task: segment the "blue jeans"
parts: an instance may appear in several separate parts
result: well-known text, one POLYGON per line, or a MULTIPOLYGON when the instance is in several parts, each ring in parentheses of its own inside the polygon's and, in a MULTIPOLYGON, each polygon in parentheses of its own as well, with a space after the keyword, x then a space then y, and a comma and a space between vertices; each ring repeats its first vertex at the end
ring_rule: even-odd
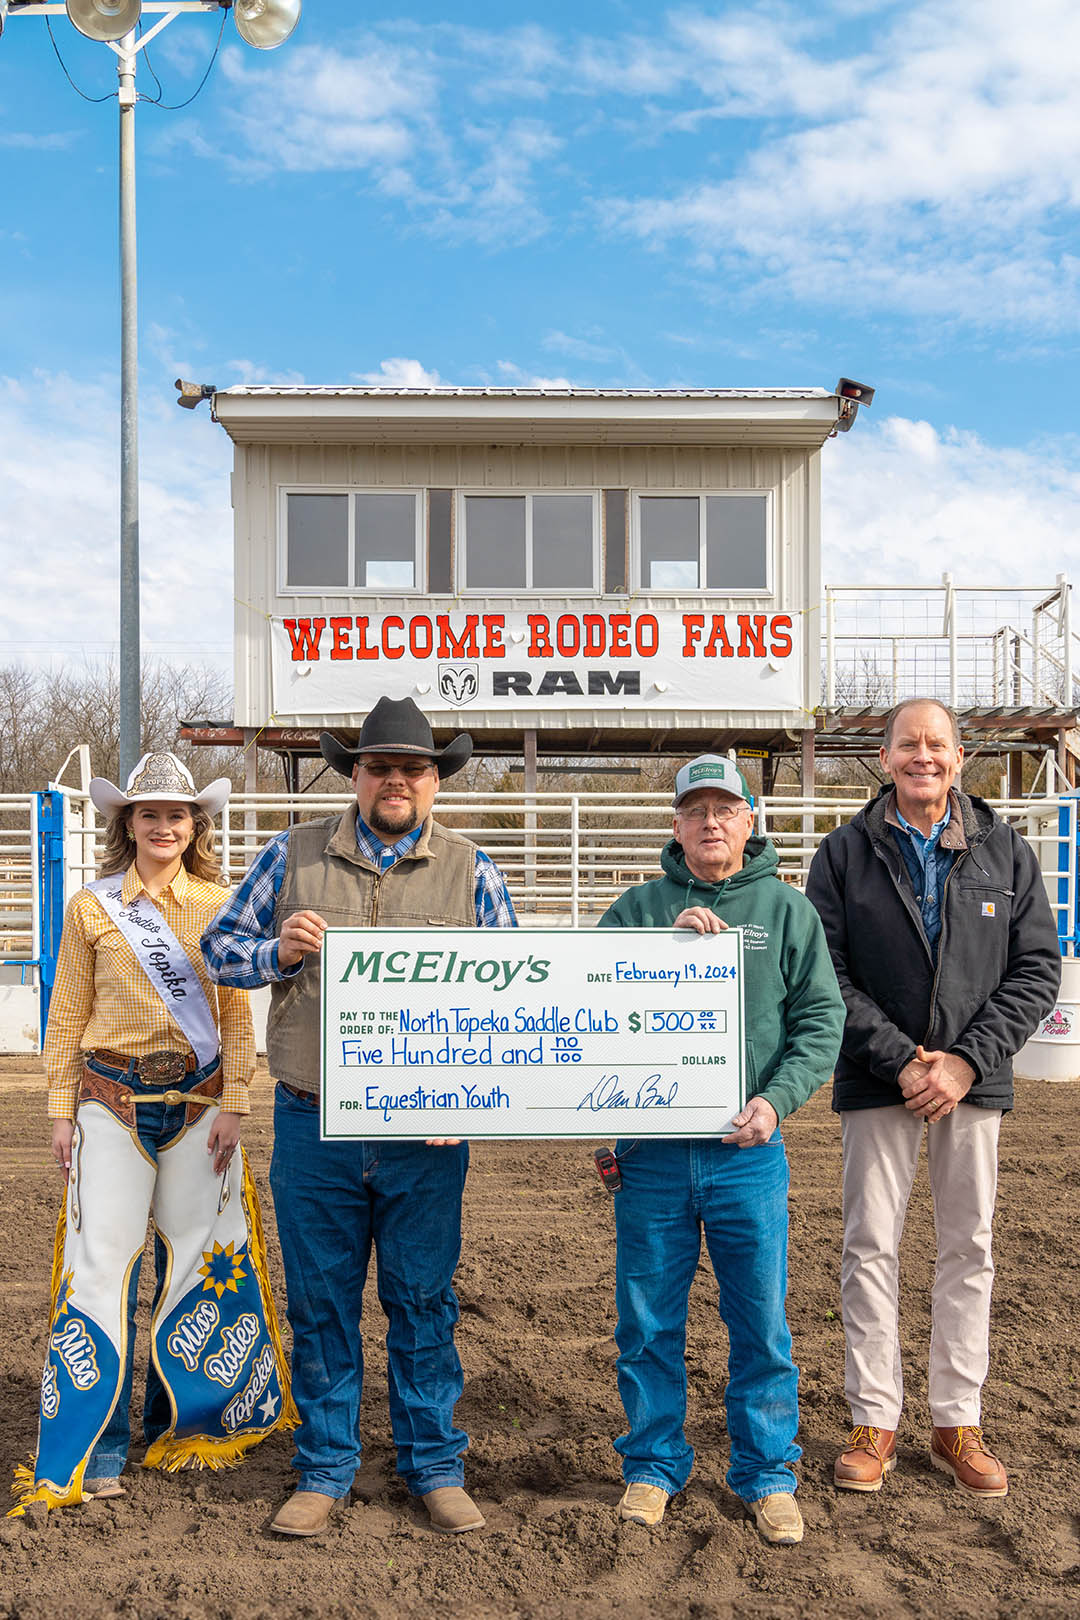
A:
POLYGON ((411 1494, 422 1495, 440 1486, 463 1484, 467 1436, 453 1425, 453 1411, 464 1384, 453 1336, 459 1308, 451 1281, 460 1253, 461 1201, 468 1161, 468 1146, 431 1147, 415 1142, 320 1141, 318 1103, 297 1098, 278 1084, 275 1101, 275 1138, 270 1175, 287 1288, 287 1312, 293 1335, 292 1390, 301 1417, 293 1466, 300 1474, 299 1488, 343 1498, 348 1492, 360 1460, 359 1416, 363 1373, 361 1321, 363 1289, 374 1244, 379 1300, 387 1319, 389 1406, 398 1470, 411 1494))
POLYGON ((685 1435, 686 1393, 685 1345, 689 1293, 699 1259, 702 1230, 718 1285, 720 1314, 727 1326, 730 1346, 725 1400, 730 1448, 729 1488, 745 1502, 797 1488, 789 1465, 799 1458, 797 1383, 786 1316, 788 1166, 779 1131, 767 1143, 745 1150, 710 1139, 620 1141, 616 1144, 623 1184, 615 1196, 618 1385, 630 1428, 616 1443, 626 1482, 646 1482, 673 1494, 685 1487, 695 1455, 685 1435))
MULTIPOLYGON (((135 1321, 138 1285, 142 1256, 138 1256, 132 1269, 127 1300, 127 1353, 125 1371, 117 1401, 107 1425, 90 1454, 83 1478, 90 1480, 120 1476, 124 1468, 130 1444, 130 1410, 136 1330, 135 1321)), ((187 1111, 183 1104, 150 1103, 136 1106, 135 1115, 139 1142, 156 1163, 159 1151, 184 1129, 187 1111)), ((143 1414, 143 1436, 148 1446, 167 1430, 172 1420, 171 1402, 151 1357, 148 1367, 143 1414)), ((87 1065, 93 1072, 127 1085, 136 1094, 159 1094, 165 1090, 188 1091, 217 1070, 219 1059, 175 1082, 143 1082, 131 1073, 87 1058, 87 1065)), ((155 1233, 154 1247, 156 1276, 153 1309, 157 1307, 165 1279, 167 1256, 165 1247, 155 1233)))

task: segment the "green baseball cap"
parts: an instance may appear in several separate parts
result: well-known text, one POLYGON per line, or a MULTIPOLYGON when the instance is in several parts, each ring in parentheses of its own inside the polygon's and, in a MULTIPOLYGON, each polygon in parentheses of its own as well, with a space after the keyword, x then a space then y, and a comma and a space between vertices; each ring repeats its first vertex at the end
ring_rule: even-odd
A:
POLYGON ((672 807, 677 808, 683 799, 691 792, 701 788, 724 792, 745 800, 752 808, 753 799, 745 779, 732 760, 726 757, 707 754, 698 757, 679 769, 675 779, 675 794, 672 807))

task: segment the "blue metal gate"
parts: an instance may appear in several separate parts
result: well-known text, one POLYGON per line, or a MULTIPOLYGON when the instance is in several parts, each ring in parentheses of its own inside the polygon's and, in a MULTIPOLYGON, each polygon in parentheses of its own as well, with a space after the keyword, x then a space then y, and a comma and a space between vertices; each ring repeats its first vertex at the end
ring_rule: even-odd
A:
POLYGON ((1080 954, 1080 789, 1059 795, 1058 828, 1060 837, 1058 869, 1058 931, 1062 956, 1080 954))
POLYGON ((57 790, 35 793, 35 839, 37 934, 36 965, 39 970, 39 998, 40 1040, 43 1045, 64 915, 65 875, 64 794, 57 790))

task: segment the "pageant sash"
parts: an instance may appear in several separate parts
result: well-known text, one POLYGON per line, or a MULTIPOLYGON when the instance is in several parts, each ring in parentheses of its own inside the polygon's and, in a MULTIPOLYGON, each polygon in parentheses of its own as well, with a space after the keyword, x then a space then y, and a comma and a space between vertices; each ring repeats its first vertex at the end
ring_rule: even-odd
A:
POLYGON ((249 1448, 279 1427, 292 1428, 297 1420, 266 1264, 261 1218, 255 1186, 243 1155, 236 1154, 224 1175, 215 1175, 206 1146, 214 1109, 199 1109, 199 1118, 158 1149, 157 1166, 104 1101, 88 1096, 78 1105, 69 1184, 55 1239, 50 1321, 41 1391, 38 1445, 33 1465, 15 1470, 16 1516, 36 1500, 53 1507, 84 1501, 83 1480, 90 1453, 110 1420, 123 1380, 128 1351, 127 1295, 132 1270, 143 1251, 148 1211, 165 1248, 166 1272, 151 1324, 151 1355, 169 1400, 171 1421, 148 1448, 143 1465, 173 1471, 188 1465, 219 1468, 236 1464, 249 1448))
POLYGON ((142 895, 125 907, 122 898, 123 874, 117 874, 86 885, 131 947, 140 966, 188 1040, 201 1068, 212 1061, 219 1051, 218 1032, 203 988, 186 952, 169 927, 162 913, 142 895))

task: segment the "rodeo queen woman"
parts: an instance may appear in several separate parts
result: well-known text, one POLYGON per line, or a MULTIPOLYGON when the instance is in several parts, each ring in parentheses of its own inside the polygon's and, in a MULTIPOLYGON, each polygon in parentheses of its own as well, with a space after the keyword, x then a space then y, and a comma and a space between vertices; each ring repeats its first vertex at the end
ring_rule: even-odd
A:
POLYGON ((75 894, 66 912, 44 1047, 53 1153, 68 1182, 55 1240, 47 1357, 42 1379, 38 1445, 33 1467, 16 1470, 17 1513, 36 1500, 53 1507, 124 1494, 120 1479, 128 1453, 137 1284, 149 1213, 153 1218, 157 1272, 144 1417, 147 1467, 228 1466, 275 1428, 296 1423, 266 1267, 260 1213, 251 1173, 237 1148, 255 1056, 252 1020, 245 992, 215 987, 206 975, 197 942, 223 900, 212 822, 231 790, 223 777, 197 794, 187 768, 171 753, 150 753, 139 760, 123 792, 101 777, 90 782, 90 799, 108 819, 101 877, 75 894))

